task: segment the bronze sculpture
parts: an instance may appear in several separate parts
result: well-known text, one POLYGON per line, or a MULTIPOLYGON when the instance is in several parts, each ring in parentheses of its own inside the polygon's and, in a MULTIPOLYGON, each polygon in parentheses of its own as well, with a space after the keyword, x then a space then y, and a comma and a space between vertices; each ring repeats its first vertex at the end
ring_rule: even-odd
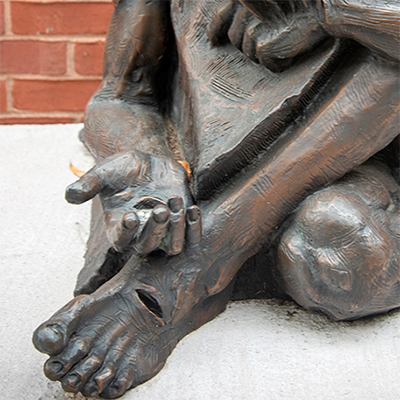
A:
POLYGON ((117 0, 107 39, 103 83, 87 107, 82 138, 97 160, 96 166, 66 191, 67 201, 78 204, 94 197, 91 232, 85 266, 78 279, 76 298, 38 328, 34 335, 35 347, 51 356, 44 366, 47 377, 60 381, 66 391, 115 398, 158 373, 179 339, 222 312, 235 289, 236 296, 253 296, 252 276, 269 271, 271 294, 289 296, 306 308, 319 310, 338 320, 349 320, 389 310, 400 305, 400 228, 398 160, 399 134, 399 5, 397 1, 327 0, 173 0, 169 1, 117 0), (249 282, 246 288, 234 288, 236 275, 238 282, 249 282))

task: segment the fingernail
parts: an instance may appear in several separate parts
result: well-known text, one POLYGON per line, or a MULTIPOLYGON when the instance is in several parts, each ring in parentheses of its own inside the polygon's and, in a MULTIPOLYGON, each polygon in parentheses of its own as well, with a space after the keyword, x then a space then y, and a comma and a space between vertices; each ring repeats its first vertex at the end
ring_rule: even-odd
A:
POLYGON ((82 190, 82 185, 79 181, 71 184, 66 188, 67 192, 81 192, 82 190))
POLYGON ((193 206, 189 208, 188 207, 187 214, 188 218, 190 222, 196 222, 199 220, 200 216, 200 211, 198 207, 194 206, 193 206))
POLYGON ((161 205, 156 207, 153 210, 153 216, 154 220, 158 223, 164 223, 167 221, 169 217, 169 213, 168 209, 164 206, 161 205))
POLYGON ((168 202, 168 206, 173 213, 177 213, 179 211, 183 208, 183 201, 181 197, 177 196, 173 196, 169 198, 168 202))
POLYGON ((80 195, 83 191, 83 188, 81 183, 79 182, 75 182, 67 187, 65 192, 65 196, 66 198, 70 203, 79 202, 79 198, 77 199, 76 197, 80 195))
POLYGON ((128 213, 124 215, 122 225, 123 223, 123 227, 130 230, 133 229, 138 226, 139 222, 140 222, 138 216, 135 214, 137 213, 128 213))
POLYGON ((53 381, 57 380, 64 374, 63 372, 64 366, 61 362, 48 360, 44 365, 44 372, 47 377, 48 378, 53 381))

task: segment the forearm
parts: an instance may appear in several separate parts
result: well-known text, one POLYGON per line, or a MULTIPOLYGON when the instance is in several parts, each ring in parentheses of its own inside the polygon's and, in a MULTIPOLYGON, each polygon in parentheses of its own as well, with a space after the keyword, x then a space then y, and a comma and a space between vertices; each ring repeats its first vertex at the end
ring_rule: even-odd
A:
POLYGON ((129 102, 137 103, 156 104, 158 91, 156 80, 156 76, 162 66, 167 46, 169 21, 169 1, 161 0, 152 1, 140 0, 121 0, 115 7, 109 28, 105 45, 102 92, 115 98, 121 98, 129 102))
POLYGON ((85 112, 83 135, 83 140, 97 161, 101 161, 103 159, 118 153, 130 151, 138 151, 152 155, 173 158, 167 142, 167 135, 162 114, 156 109, 148 105, 134 104, 130 104, 122 100, 98 101, 93 98, 88 105, 85 112))
POLYGON ((160 95, 161 88, 157 82, 157 76, 163 66, 168 37, 169 15, 169 1, 160 0, 151 2, 143 0, 122 0, 113 2, 116 4, 109 28, 105 46, 103 82, 92 98, 86 109, 83 137, 86 144, 97 159, 101 159, 122 151, 136 150, 156 155, 170 155, 165 136, 165 130, 161 112, 160 95))
POLYGON ((345 37, 353 39, 372 50, 391 60, 400 61, 400 2, 397 0, 322 0, 323 8, 322 12, 323 26, 327 33, 336 37, 345 37))

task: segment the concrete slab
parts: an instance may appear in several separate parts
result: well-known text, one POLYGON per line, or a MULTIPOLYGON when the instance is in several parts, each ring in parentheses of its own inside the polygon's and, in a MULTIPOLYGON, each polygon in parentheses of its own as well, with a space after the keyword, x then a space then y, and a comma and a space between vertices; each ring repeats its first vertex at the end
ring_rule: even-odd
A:
MULTIPOLYGON (((276 301, 232 302, 225 313, 187 337, 180 343, 159 375, 147 383, 129 392, 122 400, 153 399, 157 400, 258 399, 282 400, 339 399, 353 400, 368 399, 397 400, 400 396, 400 312, 349 323, 334 323, 318 313, 306 312, 292 303, 281 304, 276 301)), ((75 396, 63 393, 58 383, 48 381, 41 371, 46 357, 35 350, 31 343, 31 335, 36 326, 71 299, 76 276, 83 263, 83 256, 89 223, 89 205, 75 206, 69 205, 63 200, 64 188, 75 179, 68 166, 70 160, 78 169, 87 170, 93 161, 76 138, 81 125, 51 125, 47 126, 0 126, 0 182, 0 246, 1 250, 0 271, 0 398, 6 400, 83 400, 82 395, 75 396)))

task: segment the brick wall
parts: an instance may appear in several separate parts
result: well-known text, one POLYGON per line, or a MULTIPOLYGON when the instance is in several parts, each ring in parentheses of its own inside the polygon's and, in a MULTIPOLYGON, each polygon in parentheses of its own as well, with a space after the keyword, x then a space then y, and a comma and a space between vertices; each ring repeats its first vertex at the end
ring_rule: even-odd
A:
POLYGON ((101 77, 104 40, 113 9, 112 0, 58 0, 54 1, 42 0, 0 0, 0 124, 33 123, 58 123, 81 122, 83 118, 83 111, 87 102, 100 83, 101 77))

